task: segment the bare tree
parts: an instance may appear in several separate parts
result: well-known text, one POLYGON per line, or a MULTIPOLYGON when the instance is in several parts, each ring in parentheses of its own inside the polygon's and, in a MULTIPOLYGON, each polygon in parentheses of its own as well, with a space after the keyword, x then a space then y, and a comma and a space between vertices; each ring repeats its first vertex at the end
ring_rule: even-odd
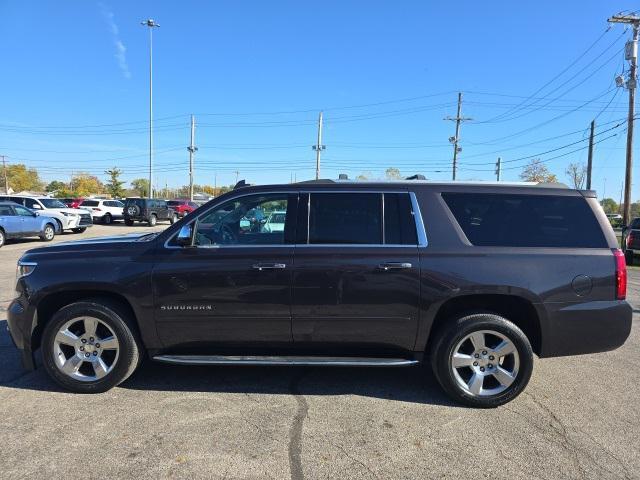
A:
POLYGON ((530 163, 526 165, 520 175, 521 180, 529 182, 556 183, 557 179, 556 175, 551 173, 543 162, 539 159, 533 159, 530 163))
POLYGON ((575 189, 583 189, 586 177, 586 167, 584 163, 572 162, 567 167, 565 171, 566 174, 570 179, 575 189))
POLYGON ((390 167, 386 169, 385 174, 386 178, 389 180, 399 180, 403 178, 399 169, 394 167, 390 167))

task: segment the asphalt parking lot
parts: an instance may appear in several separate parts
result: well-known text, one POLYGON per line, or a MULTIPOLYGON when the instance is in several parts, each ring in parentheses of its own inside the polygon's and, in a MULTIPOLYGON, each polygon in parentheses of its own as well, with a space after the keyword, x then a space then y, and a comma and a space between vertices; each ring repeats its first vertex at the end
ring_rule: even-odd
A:
MULTIPOLYGON (((327 478, 476 478, 487 479, 520 478, 561 479, 640 478, 640 318, 636 312, 631 337, 622 348, 609 353, 537 361, 529 387, 517 400, 495 410, 474 410, 453 405, 440 390, 428 369, 197 367, 157 365, 149 362, 122 386, 100 395, 66 394, 50 381, 42 369, 25 373, 5 329, 5 312, 12 295, 16 261, 25 250, 42 245, 37 239, 12 242, 0 249, 0 478, 224 478, 322 479, 327 478)), ((53 242, 103 235, 150 231, 148 227, 94 226, 83 235, 63 234, 53 242)), ((629 298, 635 309, 640 308, 640 268, 630 270, 629 298)))

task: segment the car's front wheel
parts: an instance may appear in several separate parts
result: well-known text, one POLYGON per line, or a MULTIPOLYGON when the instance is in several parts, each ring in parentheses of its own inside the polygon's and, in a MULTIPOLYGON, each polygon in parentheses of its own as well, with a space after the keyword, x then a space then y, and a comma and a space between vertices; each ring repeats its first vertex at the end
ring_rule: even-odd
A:
POLYGON ((500 316, 492 314, 478 313, 450 320, 439 332, 431 352, 432 367, 436 377, 443 388, 454 400, 469 406, 485 408, 497 407, 510 401, 522 392, 528 383, 533 369, 533 352, 529 341, 526 336, 515 324, 500 316))
POLYGON ((178 221, 178 217, 175 213, 171 215, 170 220, 170 224, 174 225, 173 224, 178 221))
POLYGON ((42 342, 43 362, 46 370, 53 380, 65 389, 80 393, 98 393, 106 391, 127 379, 139 364, 142 348, 131 327, 132 320, 126 310, 118 304, 105 299, 90 299, 68 305, 59 310, 47 324, 44 331, 42 342))
POLYGON ((154 227, 157 223, 157 217, 155 214, 151 214, 148 220, 148 224, 150 227, 154 227))
POLYGON ((4 246, 6 239, 6 237, 4 232, 1 228, 0 231, 0 247, 4 246))
POLYGON ((47 224, 44 229, 40 237, 42 241, 46 241, 48 242, 53 240, 55 236, 55 229, 53 225, 51 224, 47 224))

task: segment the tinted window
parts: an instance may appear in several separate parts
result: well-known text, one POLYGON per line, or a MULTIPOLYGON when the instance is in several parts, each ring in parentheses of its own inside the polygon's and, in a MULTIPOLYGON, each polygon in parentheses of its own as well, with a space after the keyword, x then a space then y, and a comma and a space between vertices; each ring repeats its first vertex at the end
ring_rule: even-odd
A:
POLYGON ((443 197, 468 239, 473 245, 484 246, 541 247, 605 248, 607 244, 596 218, 583 197, 539 195, 468 194, 450 193, 442 193, 443 197))
POLYGON ((382 244, 382 199, 380 194, 374 193, 310 193, 309 234, 308 243, 313 244, 382 244))
POLYGON ((225 245, 272 245, 285 243, 285 229, 291 228, 288 210, 289 203, 287 195, 279 194, 269 195, 250 195, 226 202, 214 208, 198 218, 195 239, 195 245, 202 246, 225 245), (277 228, 266 224, 265 216, 277 211, 284 213, 284 228, 277 228))
POLYGON ((0 216, 13 216, 14 214, 12 208, 9 206, 0 206, 0 216))
MULTIPOLYGON (((46 198, 41 198, 40 201, 46 208, 67 208, 67 206, 63 203, 56 199, 46 198)), ((26 206, 29 207, 28 203, 26 206)))
POLYGON ((24 205, 29 208, 34 209, 32 208, 39 208, 41 207, 39 203, 35 200, 31 198, 25 198, 24 201, 24 205))
POLYGON ((631 228, 636 229, 640 229, 640 218, 634 218, 631 224, 631 228))
POLYGON ((144 199, 138 198, 135 198, 131 199, 126 199, 126 205, 136 205, 142 208, 144 208, 144 199))
MULTIPOLYGON (((99 206, 99 201, 91 200, 85 200, 78 206, 88 206, 90 207, 99 206)), ((106 201, 105 204, 106 206, 106 201)))
POLYGON ((384 193, 384 224, 385 244, 410 245, 417 245, 417 237, 415 221, 413 215, 411 202, 408 194, 404 193, 384 193))

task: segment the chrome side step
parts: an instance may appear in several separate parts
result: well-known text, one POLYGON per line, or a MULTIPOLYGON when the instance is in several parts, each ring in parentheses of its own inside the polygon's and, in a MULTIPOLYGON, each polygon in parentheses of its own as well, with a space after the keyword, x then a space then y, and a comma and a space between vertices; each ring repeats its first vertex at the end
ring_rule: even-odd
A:
POLYGON ((293 356, 228 356, 206 355, 158 355, 153 357, 153 360, 166 363, 189 365, 234 365, 279 366, 345 366, 382 367, 409 366, 419 364, 417 360, 397 358, 375 358, 353 357, 315 357, 293 356))

